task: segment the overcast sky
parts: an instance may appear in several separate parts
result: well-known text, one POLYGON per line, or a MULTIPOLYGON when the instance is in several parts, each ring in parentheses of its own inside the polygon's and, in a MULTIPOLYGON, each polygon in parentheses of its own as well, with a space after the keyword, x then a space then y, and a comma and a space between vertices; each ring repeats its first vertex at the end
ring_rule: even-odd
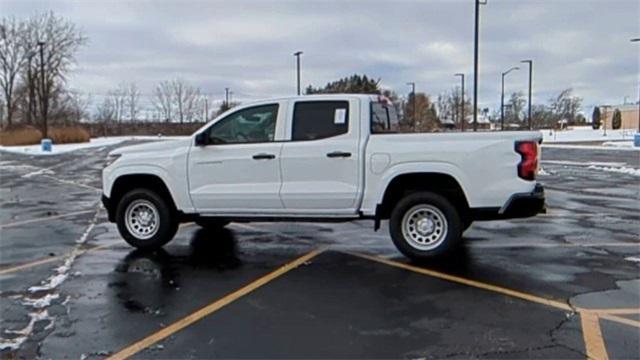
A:
MULTIPOLYGON (((225 87, 231 87, 235 99, 242 101, 295 93, 295 51, 302 50, 302 84, 318 86, 352 73, 363 73, 381 79, 383 86, 405 95, 409 90, 406 82, 415 80, 418 90, 434 96, 457 85, 454 73, 466 72, 468 94, 472 94, 473 48, 473 0, 404 1, 53 1, 0 0, 0 16, 26 17, 37 12, 52 10, 77 24, 89 38, 89 44, 79 52, 70 82, 73 89, 94 94, 94 102, 119 83, 133 81, 148 95, 159 80, 184 78, 218 99, 223 97, 225 87)), ((638 98, 640 43, 631 43, 629 39, 640 37, 640 2, 636 0, 490 0, 481 10, 480 80, 479 102, 482 107, 499 108, 501 72, 527 58, 534 59, 534 103, 546 102, 550 96, 569 86, 584 99, 584 109, 590 114, 592 105, 605 103, 620 104, 627 95, 634 103, 638 98)), ((507 91, 527 91, 528 67, 522 63, 521 70, 508 76, 507 91)))

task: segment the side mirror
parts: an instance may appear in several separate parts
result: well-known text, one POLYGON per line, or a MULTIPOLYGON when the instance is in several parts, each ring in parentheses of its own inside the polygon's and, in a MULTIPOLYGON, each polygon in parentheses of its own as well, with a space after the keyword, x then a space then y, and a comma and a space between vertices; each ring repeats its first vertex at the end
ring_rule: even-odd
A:
POLYGON ((208 145, 208 141, 207 133, 205 132, 204 132, 197 134, 195 137, 195 146, 204 146, 208 145))

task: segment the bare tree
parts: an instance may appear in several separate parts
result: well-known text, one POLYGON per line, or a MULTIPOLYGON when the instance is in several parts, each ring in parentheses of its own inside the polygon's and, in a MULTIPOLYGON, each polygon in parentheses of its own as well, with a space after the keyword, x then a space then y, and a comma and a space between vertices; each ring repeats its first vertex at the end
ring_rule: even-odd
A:
POLYGON ((200 90, 180 79, 172 80, 173 99, 174 97, 178 118, 180 123, 193 121, 193 120, 199 107, 200 90))
POLYGON ((171 82, 167 81, 163 81, 158 84, 154 90, 152 102, 160 117, 169 123, 172 119, 174 109, 173 93, 172 86, 171 82))
POLYGON ((74 91, 69 91, 66 95, 69 110, 74 119, 71 119, 75 122, 80 122, 87 117, 88 113, 88 108, 91 103, 92 99, 90 94, 84 95, 82 93, 74 91))
POLYGON ((115 121, 115 108, 111 98, 107 97, 103 101, 97 108, 95 115, 96 122, 105 123, 109 123, 115 121))
POLYGON ((576 123, 577 116, 582 104, 582 98, 578 96, 573 96, 573 90, 570 88, 562 91, 555 97, 550 99, 550 107, 556 118, 556 120, 567 120, 571 124, 576 123))
POLYGON ((525 119, 524 112, 526 101, 522 92, 515 92, 511 94, 506 106, 508 106, 507 117, 513 122, 519 122, 525 119))
MULTIPOLYGON (((41 112, 44 122, 46 122, 49 101, 53 96, 58 84, 63 84, 66 79, 66 73, 75 61, 75 54, 80 47, 87 43, 87 39, 75 25, 61 17, 56 16, 53 12, 49 12, 33 16, 27 21, 23 39, 23 47, 29 51, 34 51, 38 45, 42 43, 42 58, 35 55, 35 68, 44 70, 44 76, 37 74, 40 78, 36 85, 36 91, 41 103, 41 112)), ((43 123, 43 133, 46 133, 47 124, 43 123)))
POLYGON ((127 88, 125 84, 120 84, 115 89, 108 91, 107 96, 111 109, 113 112, 113 120, 120 122, 124 119, 127 106, 127 88))
POLYGON ((126 86, 126 104, 128 111, 129 120, 134 121, 137 119, 140 110, 139 105, 141 94, 140 90, 138 89, 136 84, 132 82, 126 86))
POLYGON ((0 86, 3 92, 4 102, 6 110, 7 125, 11 125, 15 108, 14 90, 19 73, 25 65, 30 54, 30 50, 25 45, 23 35, 25 31, 25 23, 14 18, 5 18, 0 19, 0 86))
POLYGON ((460 109, 461 101, 461 94, 460 87, 456 87, 447 92, 440 94, 437 99, 437 104, 438 116, 441 122, 445 119, 451 119, 459 128, 466 117, 472 114, 472 108, 470 99, 465 96, 464 101, 464 114, 460 115, 461 107, 460 109))

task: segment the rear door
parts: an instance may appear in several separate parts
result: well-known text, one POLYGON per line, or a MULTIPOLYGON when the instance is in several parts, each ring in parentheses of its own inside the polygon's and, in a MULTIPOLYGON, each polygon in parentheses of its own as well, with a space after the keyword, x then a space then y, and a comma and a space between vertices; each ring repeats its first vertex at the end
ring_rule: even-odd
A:
POLYGON ((280 195, 286 210, 298 213, 318 214, 325 213, 334 215, 347 214, 354 214, 356 210, 362 169, 360 165, 359 152, 360 134, 359 121, 360 111, 358 99, 344 100, 305 100, 291 101, 286 136, 290 140, 283 144, 281 161, 282 175, 282 184, 280 195))

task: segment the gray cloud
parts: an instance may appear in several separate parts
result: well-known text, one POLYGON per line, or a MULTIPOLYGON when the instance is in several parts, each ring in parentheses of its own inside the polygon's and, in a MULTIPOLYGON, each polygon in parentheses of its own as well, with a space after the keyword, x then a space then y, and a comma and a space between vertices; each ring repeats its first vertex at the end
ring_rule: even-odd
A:
MULTIPOLYGON (((78 65, 70 78, 70 85, 79 90, 99 95, 123 81, 134 81, 148 94, 158 81, 178 77, 191 81, 209 93, 222 97, 224 87, 231 87, 239 100, 286 95, 295 92, 294 51, 303 50, 303 84, 321 85, 331 80, 357 72, 381 78, 384 86, 402 93, 408 92, 407 81, 416 81, 419 90, 434 95, 457 86, 456 72, 465 72, 471 80, 473 59, 473 1, 215 1, 48 1, 0 0, 0 14, 25 17, 37 12, 52 10, 79 25, 90 39, 90 43, 78 56, 78 65)), ((631 44, 628 39, 640 36, 640 4, 634 0, 489 0, 489 4, 482 7, 480 101, 481 106, 496 107, 499 98, 500 73, 525 58, 535 59, 534 100, 543 103, 552 95, 569 86, 584 99, 585 110, 598 103, 620 103, 625 96, 638 98, 638 83, 640 44, 631 44)), ((509 75, 507 91, 527 91, 526 64, 522 70, 509 75)))

